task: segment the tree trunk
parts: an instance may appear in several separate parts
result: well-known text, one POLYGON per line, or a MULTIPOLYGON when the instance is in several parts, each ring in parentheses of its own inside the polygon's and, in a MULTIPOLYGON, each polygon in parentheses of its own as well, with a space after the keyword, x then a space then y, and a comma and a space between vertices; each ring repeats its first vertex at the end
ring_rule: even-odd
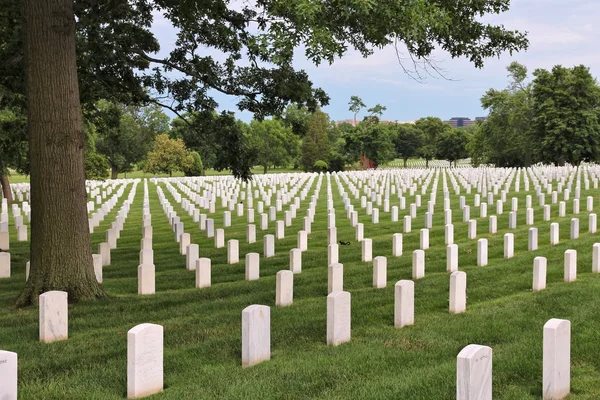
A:
POLYGON ((9 205, 13 204, 13 199, 12 192, 10 188, 10 185, 9 180, 7 175, 2 174, 1 176, 0 174, 0 186, 2 186, 2 189, 3 197, 7 199, 8 206, 9 205))
POLYGON ((268 170, 268 168, 265 164, 265 166, 263 166, 263 174, 267 174, 268 170))
POLYGON ((426 160, 426 168, 428 168, 429 159, 427 157, 426 160))
POLYGON ((406 168, 407 166, 407 158, 404 158, 403 161, 403 167, 406 168))
POLYGON ((118 171, 115 167, 111 167, 111 179, 118 179, 118 171))
POLYGON ((52 290, 67 291, 70 301, 93 299, 106 296, 95 278, 87 213, 84 168, 84 135, 76 66, 75 39, 75 24, 72 0, 24 0, 24 23, 27 91, 27 108, 31 179, 31 264, 30 277, 17 301, 18 306, 36 304, 41 293, 52 290))

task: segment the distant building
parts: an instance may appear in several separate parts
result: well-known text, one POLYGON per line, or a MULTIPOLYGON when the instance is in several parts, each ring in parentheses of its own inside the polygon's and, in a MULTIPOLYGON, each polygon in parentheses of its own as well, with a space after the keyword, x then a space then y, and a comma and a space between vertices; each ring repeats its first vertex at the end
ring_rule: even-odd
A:
POLYGON ((473 125, 478 122, 482 122, 486 120, 488 118, 486 117, 476 117, 475 120, 471 120, 470 118, 466 117, 454 117, 449 120, 445 121, 443 121, 453 127, 467 127, 473 125))
MULTIPOLYGON (((396 123, 401 124, 415 124, 416 121, 408 121, 388 120, 380 120, 380 123, 387 124, 392 124, 396 123)), ((344 120, 341 120, 335 121, 335 124, 338 125, 345 123, 347 123, 353 126, 359 125, 357 124, 361 122, 361 120, 357 119, 356 124, 355 123, 353 119, 348 119, 344 120)))

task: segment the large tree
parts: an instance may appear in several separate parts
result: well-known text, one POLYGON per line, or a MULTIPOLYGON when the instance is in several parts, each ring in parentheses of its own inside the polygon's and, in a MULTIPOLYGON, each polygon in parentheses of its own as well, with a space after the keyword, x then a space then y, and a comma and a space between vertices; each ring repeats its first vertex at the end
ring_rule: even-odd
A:
POLYGON ((423 134, 414 124, 397 124, 396 127, 395 145, 397 154, 403 159, 403 166, 407 168, 407 160, 411 157, 417 156, 421 147, 423 144, 423 134))
POLYGON ((329 165, 330 147, 328 132, 329 122, 327 114, 321 111, 316 111, 311 116, 308 126, 307 133, 303 139, 302 146, 301 164, 305 171, 311 171, 314 169, 316 161, 322 161, 329 165))
POLYGON ((534 134, 540 142, 537 149, 541 161, 562 165, 566 162, 577 166, 583 161, 600 162, 600 88, 587 67, 582 65, 571 68, 564 67, 557 65, 550 71, 539 69, 534 72, 533 98, 534 134))
POLYGON ((256 121, 251 122, 249 129, 250 141, 252 148, 251 152, 254 156, 257 164, 263 166, 264 173, 267 173, 269 167, 276 166, 288 166, 297 155, 300 143, 300 139, 293 133, 291 128, 284 126, 282 122, 278 120, 270 120, 256 121))
POLYGON ((436 152, 436 158, 442 160, 446 160, 450 162, 451 167, 453 161, 456 168, 456 161, 468 157, 467 145, 469 141, 468 131, 463 128, 453 128, 442 133, 438 138, 436 152))
MULTIPOLYGON (((403 43, 413 59, 428 63, 437 44, 454 57, 465 57, 480 68, 485 58, 526 48, 527 42, 524 34, 481 22, 482 15, 505 12, 510 0, 483 0, 476 2, 410 2, 394 0, 382 4, 355 0, 334 3, 318 0, 263 0, 234 5, 225 0, 175 2, 164 0, 109 1, 69 0, 23 0, 24 25, 20 25, 20 1, 2 0, 0 12, 10 14, 10 18, 0 18, 0 24, 11 25, 0 38, 9 44, 0 46, 1 72, 0 85, 8 85, 12 91, 22 91, 25 70, 27 74, 28 123, 31 163, 32 213, 32 275, 20 299, 19 304, 35 302, 40 292, 53 289, 67 290, 73 300, 103 296, 94 278, 85 204, 81 104, 92 104, 99 98, 125 97, 124 103, 140 100, 159 103, 178 114, 215 109, 218 105, 211 94, 217 92, 238 97, 238 109, 251 111, 258 117, 281 113, 289 103, 305 105, 312 111, 330 100, 323 90, 314 88, 306 72, 293 69, 294 49, 303 48, 306 58, 316 64, 333 61, 353 47, 366 57, 376 48, 403 43), (166 56, 158 56, 158 43, 149 29, 154 15, 161 15, 172 23, 177 30, 175 45, 166 56), (224 57, 207 56, 207 48, 224 57), (23 36, 25 52, 18 53, 23 36)), ((235 156, 243 144, 241 130, 228 130, 224 136, 223 153, 237 175, 248 176, 248 158, 235 156)))
POLYGON ((451 126, 443 122, 440 118, 434 117, 426 117, 417 120, 415 124, 416 128, 420 130, 423 136, 424 143, 420 148, 419 153, 421 157, 425 158, 427 168, 429 161, 435 157, 437 149, 437 142, 440 136, 451 129, 451 126))

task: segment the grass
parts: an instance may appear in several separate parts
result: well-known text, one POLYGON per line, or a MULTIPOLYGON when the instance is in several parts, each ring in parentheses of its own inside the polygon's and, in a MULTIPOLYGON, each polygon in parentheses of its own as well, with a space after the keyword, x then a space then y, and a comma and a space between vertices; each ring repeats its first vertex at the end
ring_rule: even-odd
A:
MULTIPOLYGON (((549 318, 568 318, 572 324, 571 400, 600 398, 600 365, 599 330, 600 275, 591 274, 591 250, 598 237, 587 232, 587 212, 580 213, 580 239, 569 241, 570 215, 559 219, 557 204, 552 207, 552 222, 560 223, 560 245, 549 247, 549 222, 542 222, 542 209, 534 196, 535 221, 539 231, 539 251, 528 252, 524 208, 526 192, 508 193, 505 213, 498 217, 498 234, 488 235, 488 219, 478 219, 478 236, 489 239, 489 267, 476 267, 476 240, 467 240, 467 227, 458 208, 458 196, 451 194, 456 242, 459 247, 459 268, 467 273, 467 313, 458 315, 448 314, 449 274, 445 272, 446 252, 444 241, 442 181, 441 177, 430 237, 430 249, 426 251, 425 278, 415 283, 415 326, 394 329, 394 282, 411 278, 411 252, 419 246, 419 230, 424 225, 425 198, 409 233, 404 235, 404 256, 391 257, 392 233, 402 232, 402 222, 390 223, 390 214, 380 209, 380 224, 374 226, 360 208, 360 201, 352 200, 365 227, 365 237, 373 238, 373 255, 388 256, 388 286, 384 289, 372 289, 372 263, 360 263, 360 247, 348 222, 337 187, 332 184, 339 240, 352 242, 350 246, 340 246, 340 262, 344 264, 344 288, 352 293, 352 342, 333 348, 326 346, 327 238, 326 180, 322 185, 307 252, 302 255, 302 273, 294 276, 294 305, 284 308, 275 308, 275 273, 289 267, 289 250, 294 247, 315 183, 283 240, 276 240, 276 257, 260 260, 260 281, 244 281, 244 254, 262 251, 262 234, 274 234, 275 224, 270 222, 268 231, 257 230, 258 243, 245 243, 246 217, 232 216, 232 226, 225 229, 225 237, 240 240, 240 264, 226 265, 226 248, 216 249, 171 196, 164 184, 160 184, 203 256, 212 258, 212 288, 194 289, 195 272, 185 270, 185 257, 180 255, 170 226, 159 204, 155 184, 149 183, 157 293, 152 296, 137 296, 137 269, 141 235, 143 185, 138 185, 136 197, 112 257, 113 265, 104 268, 104 287, 111 299, 69 306, 69 340, 46 345, 38 342, 38 308, 15 309, 11 306, 23 285, 29 243, 19 243, 11 226, 12 278, 0 280, 0 349, 18 352, 20 399, 121 399, 126 397, 126 332, 139 323, 155 323, 165 326, 164 357, 166 390, 152 399, 349 399, 455 399, 456 354, 470 343, 492 346, 494 399, 541 399, 542 390, 542 328, 549 318), (241 311, 251 303, 271 306, 272 360, 250 368, 241 368, 241 311), (515 258, 503 259, 503 234, 508 231, 508 207, 514 194, 521 200, 515 239, 515 258), (534 256, 548 257, 548 289, 535 293, 531 291, 534 256), (563 284, 563 252, 570 248, 578 250, 578 281, 563 284)), ((119 203, 92 236, 95 251, 132 185, 128 187, 119 203)), ((582 191, 582 211, 588 194, 594 196, 596 213, 600 205, 596 190, 582 191)), ((222 210, 218 201, 215 227, 222 227, 222 210)), ((399 211, 401 222, 415 196, 407 196, 407 209, 399 211)), ((472 219, 479 215, 477 208, 471 207, 472 219)), ((467 196, 467 204, 473 205, 473 194, 467 196)), ((488 207, 488 215, 495 214, 495 207, 488 207)))

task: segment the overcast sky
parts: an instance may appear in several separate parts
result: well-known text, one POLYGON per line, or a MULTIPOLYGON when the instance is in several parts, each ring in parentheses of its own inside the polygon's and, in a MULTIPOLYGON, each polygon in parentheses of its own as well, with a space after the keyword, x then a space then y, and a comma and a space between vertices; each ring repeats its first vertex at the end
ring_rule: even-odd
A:
MULTIPOLYGON (((323 88, 331 98, 330 105, 323 109, 335 120, 353 118, 348 109, 348 102, 351 95, 359 95, 369 108, 378 103, 388 107, 382 119, 405 121, 427 116, 435 116, 445 119, 456 116, 476 117, 487 115, 480 105, 480 98, 489 87, 503 89, 507 83, 505 67, 514 60, 526 65, 531 73, 536 67, 549 69, 556 64, 567 66, 585 64, 597 79, 600 73, 600 0, 512 0, 510 12, 489 18, 491 22, 504 25, 508 29, 527 31, 530 44, 529 50, 511 56, 507 54, 498 59, 488 59, 483 69, 477 69, 464 59, 451 59, 448 54, 440 51, 434 54, 449 80, 429 78, 426 83, 418 83, 406 75, 398 63, 394 48, 386 48, 365 59, 357 53, 351 52, 330 66, 326 65, 315 67, 301 57, 295 62, 296 67, 307 70, 315 86, 323 88)), ((175 31, 163 18, 156 18, 153 30, 160 42, 163 52, 171 48, 175 40, 175 31)), ((220 108, 236 111, 236 98, 218 97, 220 108)), ((247 121, 253 117, 247 113, 237 113, 239 117, 247 121)))

